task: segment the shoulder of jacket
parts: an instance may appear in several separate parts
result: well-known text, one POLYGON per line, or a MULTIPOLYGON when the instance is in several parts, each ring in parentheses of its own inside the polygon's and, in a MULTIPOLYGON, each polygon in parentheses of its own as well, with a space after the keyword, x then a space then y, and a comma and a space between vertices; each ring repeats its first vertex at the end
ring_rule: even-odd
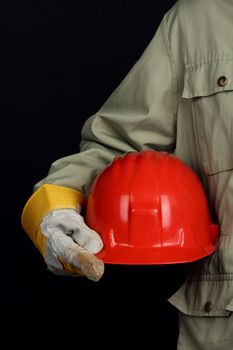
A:
POLYGON ((165 17, 170 17, 174 20, 176 18, 182 22, 182 21, 186 21, 187 18, 191 18, 194 16, 196 16, 207 9, 216 0, 179 0, 175 2, 175 3, 171 8, 166 14, 165 17))
MULTIPOLYGON (((207 8, 212 4, 218 0, 179 0, 175 3, 174 7, 177 7, 178 10, 183 11, 188 11, 188 13, 192 13, 192 11, 198 12, 204 10, 202 9, 207 8)), ((223 1, 225 0, 221 0, 223 1)))
MULTIPOLYGON (((180 35, 186 37, 192 37, 199 33, 200 28, 205 29, 214 21, 219 14, 219 0, 178 0, 166 14, 165 13, 164 20, 165 26, 169 32, 175 32, 180 35)), ((224 2, 226 0, 220 0, 224 2)))

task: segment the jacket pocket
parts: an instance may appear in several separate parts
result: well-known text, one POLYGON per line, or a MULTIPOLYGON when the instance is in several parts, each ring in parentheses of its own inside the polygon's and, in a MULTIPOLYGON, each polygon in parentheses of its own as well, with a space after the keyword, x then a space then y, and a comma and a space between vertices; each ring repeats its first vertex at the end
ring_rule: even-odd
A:
POLYGON ((197 151, 201 169, 205 174, 209 175, 233 169, 233 76, 233 54, 232 57, 219 57, 214 59, 201 61, 194 64, 190 64, 186 65, 184 84, 184 88, 182 97, 190 100, 192 106, 193 122, 197 151))

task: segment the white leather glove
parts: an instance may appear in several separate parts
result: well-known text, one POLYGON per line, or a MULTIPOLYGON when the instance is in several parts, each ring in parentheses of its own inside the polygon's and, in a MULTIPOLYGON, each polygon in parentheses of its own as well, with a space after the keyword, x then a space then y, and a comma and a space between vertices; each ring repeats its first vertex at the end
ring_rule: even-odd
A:
POLYGON ((75 209, 60 209, 52 211, 44 217, 41 223, 41 230, 43 235, 47 238, 46 245, 45 261, 49 269, 53 272, 59 274, 64 274, 64 267, 62 263, 70 264, 76 268, 80 269, 83 274, 91 280, 98 281, 104 273, 104 263, 95 256, 94 254, 98 253, 103 247, 103 243, 99 235, 85 224, 84 219, 75 209))

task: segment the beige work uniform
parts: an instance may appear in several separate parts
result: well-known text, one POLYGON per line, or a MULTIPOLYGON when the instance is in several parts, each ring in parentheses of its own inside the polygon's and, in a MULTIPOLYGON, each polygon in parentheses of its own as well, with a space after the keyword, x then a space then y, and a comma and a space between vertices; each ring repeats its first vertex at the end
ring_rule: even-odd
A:
POLYGON ((149 149, 173 152, 195 170, 205 185, 211 207, 216 214, 221 228, 221 234, 217 251, 212 255, 196 263, 185 284, 168 300, 180 310, 180 333, 178 343, 178 350, 229 350, 233 349, 233 166, 233 0, 180 0, 165 16, 154 37, 136 64, 99 111, 85 123, 82 133, 81 152, 61 159, 53 163, 47 177, 36 185, 35 189, 46 183, 73 188, 87 194, 93 180, 102 168, 112 160, 114 156, 131 151, 149 149))

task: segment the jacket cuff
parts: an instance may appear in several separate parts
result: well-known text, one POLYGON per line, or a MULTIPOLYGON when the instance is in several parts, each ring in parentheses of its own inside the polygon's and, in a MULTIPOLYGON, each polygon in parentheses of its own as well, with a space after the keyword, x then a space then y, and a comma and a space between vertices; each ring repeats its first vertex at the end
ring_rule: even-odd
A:
POLYGON ((44 216, 45 216, 51 211, 57 209, 65 209, 69 208, 73 209, 77 209, 77 204, 81 205, 81 207, 85 204, 86 200, 84 195, 80 192, 76 190, 70 188, 54 185, 48 184, 44 184, 30 197, 25 206, 23 210, 21 220, 22 226, 25 231, 43 255, 45 247, 45 239, 41 233, 39 226, 44 216))

